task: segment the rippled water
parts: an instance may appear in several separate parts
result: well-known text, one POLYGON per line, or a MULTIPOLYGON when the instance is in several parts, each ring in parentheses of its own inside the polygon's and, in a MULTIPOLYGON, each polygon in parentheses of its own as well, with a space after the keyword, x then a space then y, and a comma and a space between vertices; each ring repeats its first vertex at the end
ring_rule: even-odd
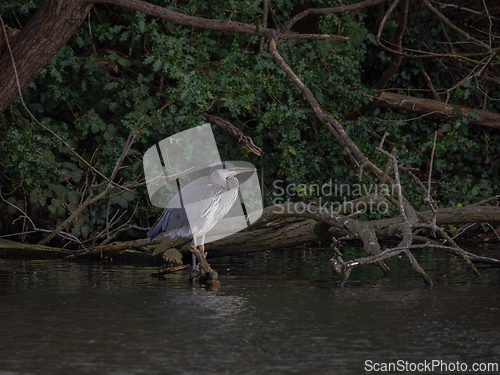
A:
MULTIPOLYGON (((462 261, 437 253, 424 253, 418 259, 436 283, 433 289, 426 288, 419 276, 412 272, 405 258, 388 262, 395 275, 388 279, 380 277, 378 268, 372 267, 354 271, 346 289, 338 288, 339 277, 331 271, 329 250, 296 249, 288 251, 212 260, 212 264, 219 272, 222 288, 215 290, 188 284, 188 270, 167 276, 163 281, 150 277, 155 268, 127 265, 90 265, 57 261, 26 261, 0 260, 0 374, 137 374, 248 374, 271 373, 324 374, 363 374, 367 360, 379 363, 406 361, 413 363, 436 360, 471 364, 482 362, 500 364, 500 268, 482 268, 483 280, 476 280, 462 261)), ((353 248, 353 256, 361 253, 353 248)))

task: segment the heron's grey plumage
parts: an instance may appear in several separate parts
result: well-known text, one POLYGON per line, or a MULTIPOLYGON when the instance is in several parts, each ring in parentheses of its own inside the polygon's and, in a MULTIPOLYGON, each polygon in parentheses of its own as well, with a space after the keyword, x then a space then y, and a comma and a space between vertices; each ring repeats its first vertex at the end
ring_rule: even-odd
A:
POLYGON ((148 235, 152 240, 160 234, 172 236, 193 237, 193 246, 204 245, 204 236, 227 214, 234 204, 238 196, 238 190, 239 182, 234 176, 239 173, 253 171, 253 169, 239 168, 229 163, 224 163, 213 167, 209 176, 199 178, 184 186, 178 194, 169 202, 161 216, 149 230, 148 235), (193 206, 188 207, 189 216, 184 208, 186 202, 193 206))

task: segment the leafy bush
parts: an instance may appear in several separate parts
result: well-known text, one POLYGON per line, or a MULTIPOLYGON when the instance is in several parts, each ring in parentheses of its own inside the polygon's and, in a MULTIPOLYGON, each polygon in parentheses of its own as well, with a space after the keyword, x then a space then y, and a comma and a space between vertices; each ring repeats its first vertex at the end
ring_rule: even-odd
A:
MULTIPOLYGON (((26 102, 38 119, 64 139, 90 163, 109 177, 132 129, 147 120, 116 180, 123 184, 141 179, 143 152, 163 138, 206 122, 199 111, 206 110, 231 122, 254 140, 265 152, 258 158, 226 134, 213 127, 222 158, 229 160, 248 160, 263 170, 266 206, 273 203, 276 191, 272 183, 278 179, 287 184, 323 184, 329 181, 356 182, 357 170, 350 163, 349 157, 317 119, 305 99, 266 52, 259 54, 260 39, 252 36, 184 27, 115 6, 96 4, 90 13, 90 22, 84 22, 71 39, 23 94, 26 102)), ((464 119, 450 122, 424 117, 408 120, 412 116, 380 109, 356 120, 345 120, 347 115, 375 95, 375 81, 392 58, 373 43, 377 15, 370 7, 360 12, 313 18, 320 33, 340 33, 351 38, 348 42, 303 39, 283 41, 278 47, 284 59, 312 91, 326 112, 341 121, 349 135, 366 155, 384 165, 386 159, 374 150, 385 131, 391 133, 387 141, 398 148, 398 157, 403 165, 416 168, 422 180, 427 174, 434 131, 438 131, 433 179, 436 198, 444 205, 467 204, 490 196, 499 184, 498 131, 469 125, 464 119)), ((86 166, 49 134, 30 120, 18 100, 0 116, 0 154, 2 195, 11 203, 26 212, 39 228, 54 229, 88 197, 91 184, 96 182, 86 166)), ((115 214, 126 212, 119 223, 129 221, 139 227, 148 227, 161 210, 149 207, 146 189, 143 185, 134 192, 116 192, 86 208, 67 230, 82 241, 91 242, 115 214)), ((156 4, 185 14, 226 20, 231 10, 237 7, 232 19, 253 24, 262 11, 259 2, 178 2, 175 10, 171 2, 156 0, 156 4)), ((405 61, 390 83, 393 87, 417 88, 426 86, 417 73, 422 66, 440 76, 440 81, 455 82, 454 74, 435 70, 429 59, 405 61)), ((41 0, 28 3, 14 1, 0 6, 5 21, 11 28, 26 23, 36 10, 41 0)), ((269 27, 279 28, 300 9, 300 4, 288 1, 275 1, 269 27)), ((433 22, 426 12, 418 15, 408 28, 404 41, 419 43, 415 35, 435 32, 425 22, 433 22)), ((0 230, 2 234, 21 232, 20 221, 13 221, 20 214, 12 207, 0 201, 3 218, 0 230)), ((454 93, 467 101, 480 89, 471 81, 454 93)), ((405 181, 406 194, 424 209, 418 188, 410 181, 405 181)), ((144 236, 145 232, 131 229, 121 236, 144 236)), ((396 26, 393 21, 386 24, 388 34, 396 26)), ((31 234, 30 241, 39 239, 40 234, 31 234)), ((323 6, 323 2, 313 1, 312 6, 323 6)), ((100 185, 95 194, 106 188, 100 185)))

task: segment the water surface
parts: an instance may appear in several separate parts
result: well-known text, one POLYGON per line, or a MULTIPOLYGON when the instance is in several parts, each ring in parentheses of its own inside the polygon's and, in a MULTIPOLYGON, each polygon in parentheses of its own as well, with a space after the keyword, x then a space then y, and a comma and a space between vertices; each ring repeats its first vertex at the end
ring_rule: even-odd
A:
MULTIPOLYGON (((188 271, 169 275, 163 280, 151 278, 154 267, 127 265, 92 265, 59 261, 28 261, 0 260, 0 374, 78 374, 82 373, 117 374, 256 374, 260 373, 333 374, 364 374, 367 360, 379 363, 406 361, 413 363, 436 360, 466 363, 500 363, 500 269, 482 267, 483 279, 477 281, 462 261, 450 256, 432 252, 417 254, 418 259, 434 280, 435 286, 430 290, 411 269, 406 259, 393 259, 388 262, 395 276, 381 279, 379 270, 375 266, 353 271, 345 290, 338 287, 340 279, 332 270, 329 262, 331 251, 302 248, 288 251, 215 259, 210 262, 219 273, 222 286, 219 290, 188 284, 188 271)), ((359 250, 352 249, 352 257, 363 254, 359 250)))

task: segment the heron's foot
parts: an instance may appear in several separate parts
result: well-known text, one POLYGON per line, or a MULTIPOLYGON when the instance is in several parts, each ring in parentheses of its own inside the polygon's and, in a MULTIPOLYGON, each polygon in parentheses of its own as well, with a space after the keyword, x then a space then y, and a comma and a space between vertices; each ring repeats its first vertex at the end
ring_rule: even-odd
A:
MULTIPOLYGON (((211 287, 215 288, 219 288, 221 284, 219 280, 217 279, 213 279, 214 275, 211 275, 203 272, 203 269, 201 273, 200 273, 193 271, 190 276, 190 282, 192 283, 207 284, 211 287)), ((214 271, 215 275, 215 277, 217 277, 217 273, 218 272, 214 271)))
POLYGON ((215 288, 219 288, 221 284, 219 280, 209 280, 208 283, 211 287, 215 288))
MULTIPOLYGON (((218 280, 218 273, 214 270, 210 266, 206 259, 206 254, 202 249, 201 251, 195 247, 191 246, 191 250, 196 257, 198 264, 197 269, 199 266, 200 272, 200 276, 198 280, 201 282, 206 281, 211 285, 215 287, 221 286, 218 280)), ((194 278, 189 278, 193 281, 195 281, 194 278)))
POLYGON ((204 275, 204 273, 199 264, 197 266, 192 269, 194 270, 192 270, 189 278, 190 282, 201 282, 204 275))

